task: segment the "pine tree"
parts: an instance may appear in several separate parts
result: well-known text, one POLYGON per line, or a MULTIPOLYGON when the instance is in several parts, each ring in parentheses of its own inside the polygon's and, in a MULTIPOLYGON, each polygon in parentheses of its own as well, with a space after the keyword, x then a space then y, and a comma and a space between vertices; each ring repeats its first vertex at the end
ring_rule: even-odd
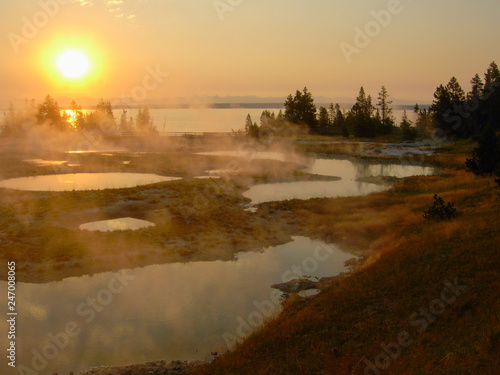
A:
POLYGON ((433 117, 431 112, 424 108, 423 110, 419 110, 417 115, 416 124, 415 123, 418 133, 423 136, 428 135, 429 132, 434 128, 433 121, 433 117))
POLYGON ((96 108, 91 117, 93 123, 94 123, 92 127, 96 127, 102 131, 106 133, 112 133, 116 132, 116 120, 115 120, 112 108, 110 101, 106 101, 101 98, 96 107, 96 108))
POLYGON ((328 133, 328 132, 330 128, 330 119, 328 110, 325 107, 321 106, 319 111, 318 120, 318 129, 320 133, 324 134, 328 133))
POLYGON ((341 133, 343 137, 348 137, 349 133, 344 115, 338 102, 335 106, 335 117, 333 122, 333 126, 339 129, 340 129, 341 133))
POLYGON ((470 128, 470 124, 466 121, 467 117, 463 115, 464 112, 465 94, 458 81, 455 77, 452 77, 446 86, 440 85, 436 90, 434 97, 435 98, 431 107, 433 113, 436 121, 436 125, 445 132, 450 135, 465 137, 469 136, 471 132, 470 128))
POLYGON ((73 129, 78 130, 82 128, 84 120, 84 116, 83 111, 81 106, 79 105, 73 100, 70 105, 70 112, 71 114, 69 123, 72 127, 73 129))
POLYGON ((495 83, 496 83, 500 82, 500 71, 496 63, 496 62, 493 61, 488 68, 486 74, 485 72, 485 77, 484 82, 485 80, 484 86, 487 91, 495 83))
POLYGON ((496 63, 492 62, 489 67, 485 75, 484 92, 484 97, 485 101, 484 106, 485 118, 485 122, 489 123, 494 129, 500 129, 500 71, 496 63))
POLYGON ((36 115, 37 120, 39 124, 46 123, 55 127, 59 129, 63 129, 64 125, 60 110, 57 102, 49 95, 47 95, 43 103, 38 105, 38 111, 36 115))
POLYGON ((376 133, 375 125, 373 119, 374 106, 373 106, 370 95, 366 96, 364 87, 361 87, 355 103, 349 112, 347 122, 352 129, 355 136, 360 137, 374 137, 376 133))
POLYGON ((306 124, 309 128, 314 129, 317 125, 316 115, 317 109, 314 103, 314 99, 312 98, 312 94, 307 90, 306 86, 301 93, 299 90, 296 91, 295 96, 289 95, 286 100, 284 105, 285 107, 285 118, 294 123, 299 124, 306 124))
POLYGON ((336 112, 335 106, 334 106, 332 102, 328 108, 328 112, 329 118, 330 123, 333 124, 335 122, 336 112))
POLYGON ((248 133, 249 133, 250 129, 253 124, 252 122, 251 115, 249 114, 247 114, 245 125, 245 132, 248 133))
POLYGON ((467 98, 470 99, 474 98, 479 99, 480 99, 484 92, 484 83, 480 77, 477 73, 471 80, 471 91, 467 94, 467 98))
POLYGON ((259 139, 260 135, 260 129, 257 123, 252 122, 252 119, 249 113, 246 118, 245 129, 245 131, 249 137, 256 139, 259 139))
POLYGON ((145 107, 139 106, 138 113, 136 119, 136 125, 138 130, 142 133, 149 133, 153 131, 153 123, 150 115, 148 106, 147 105, 143 106, 145 107))
POLYGON ((268 110, 264 110, 261 115, 260 118, 260 123, 262 128, 272 128, 274 124, 275 118, 276 118, 275 113, 268 110))
POLYGON ((408 118, 406 110, 405 110, 403 114, 402 120, 400 124, 401 137, 403 141, 407 141, 414 142, 417 136, 417 132, 416 129, 411 126, 412 122, 408 118))
POLYGON ((382 86, 381 90, 379 93, 377 105, 380 109, 381 123, 381 132, 384 134, 388 134, 392 129, 394 122, 392 115, 392 108, 389 106, 392 104, 392 100, 389 100, 389 95, 385 86, 382 86))

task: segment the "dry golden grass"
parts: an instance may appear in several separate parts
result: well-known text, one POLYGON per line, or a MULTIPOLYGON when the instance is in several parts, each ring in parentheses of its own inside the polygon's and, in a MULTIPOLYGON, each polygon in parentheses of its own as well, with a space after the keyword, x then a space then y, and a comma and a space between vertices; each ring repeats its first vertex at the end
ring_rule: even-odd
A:
POLYGON ((278 212, 284 211, 291 217, 303 219, 303 234, 333 239, 364 251, 368 258, 364 265, 349 278, 337 281, 317 296, 310 299, 296 298, 287 302, 282 314, 268 323, 234 350, 192 372, 198 374, 371 374, 378 373, 367 369, 367 361, 374 363, 378 355, 383 352, 381 345, 395 342, 401 332, 407 332, 413 341, 397 358, 391 358, 386 370, 376 369, 382 374, 496 374, 500 365, 500 277, 500 256, 498 250, 500 239, 499 192, 492 178, 483 178, 458 170, 439 176, 410 178, 401 181, 390 191, 365 197, 342 199, 324 199, 275 203, 266 206, 278 212), (458 284, 468 286, 442 313, 433 315, 434 321, 422 330, 424 324, 416 324, 411 315, 422 308, 429 309, 430 304, 440 297, 447 279, 453 283, 456 277, 458 284), (424 220, 422 214, 424 209, 432 204, 434 193, 455 204, 461 215, 450 221, 437 222, 424 220))

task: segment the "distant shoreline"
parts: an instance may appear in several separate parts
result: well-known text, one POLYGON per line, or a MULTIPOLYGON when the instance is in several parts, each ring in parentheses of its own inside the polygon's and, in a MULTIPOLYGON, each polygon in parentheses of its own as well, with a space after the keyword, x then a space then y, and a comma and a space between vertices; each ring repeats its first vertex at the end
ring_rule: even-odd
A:
MULTIPOLYGON (((207 103, 203 104, 197 103, 167 104, 151 104, 145 103, 149 109, 281 109, 285 110, 284 103, 280 102, 281 103, 275 102, 269 103, 263 102, 259 103, 247 102, 243 102, 239 103, 207 103)), ((129 109, 136 109, 143 104, 137 103, 137 105, 115 104, 111 103, 114 110, 129 109)), ((393 110, 404 110, 413 111, 414 105, 399 104, 401 105, 392 105, 393 110)), ((339 103, 342 108, 351 108, 354 103, 339 103)), ((82 106, 84 110, 95 110, 97 106, 82 106)), ((431 104, 419 104, 419 108, 428 108, 431 104)), ((317 106, 322 106, 327 107, 332 103, 318 103, 317 106)), ((61 106, 60 109, 65 110, 71 109, 70 106, 61 106)), ((9 108, 3 108, 2 111, 7 111, 9 108)))

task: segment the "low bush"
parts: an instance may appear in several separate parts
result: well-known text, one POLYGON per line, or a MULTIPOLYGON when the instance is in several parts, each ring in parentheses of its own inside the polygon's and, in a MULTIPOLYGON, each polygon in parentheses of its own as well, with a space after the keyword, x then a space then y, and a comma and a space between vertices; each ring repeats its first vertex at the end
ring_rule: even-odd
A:
POLYGON ((445 204, 444 200, 436 194, 434 196, 434 204, 425 210, 423 215, 424 219, 429 220, 438 220, 436 221, 444 220, 448 220, 453 218, 458 215, 458 211, 453 203, 449 202, 445 204))

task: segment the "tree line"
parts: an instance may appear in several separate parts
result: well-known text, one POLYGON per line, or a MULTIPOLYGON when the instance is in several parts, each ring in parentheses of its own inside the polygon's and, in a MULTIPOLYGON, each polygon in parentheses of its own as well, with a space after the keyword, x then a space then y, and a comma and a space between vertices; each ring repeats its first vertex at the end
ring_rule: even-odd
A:
POLYGON ((2 136, 22 137, 29 127, 45 125, 53 129, 60 131, 74 131, 78 132, 87 131, 98 130, 108 135, 116 135, 126 132, 134 131, 143 134, 149 134, 157 132, 150 114, 148 106, 139 106, 137 115, 134 117, 128 116, 127 110, 123 110, 118 122, 115 118, 111 102, 100 99, 93 111, 83 110, 81 106, 74 101, 72 101, 68 109, 61 110, 56 100, 48 94, 42 103, 36 105, 35 100, 25 101, 25 106, 24 110, 17 110, 12 103, 4 114, 4 120, 1 130, 2 136))
POLYGON ((286 129, 289 133, 292 129, 322 135, 341 135, 345 137, 372 138, 389 135, 399 135, 402 140, 413 141, 419 138, 424 138, 436 133, 442 136, 458 138, 467 138, 479 135, 487 125, 498 131, 500 122, 500 72, 496 63, 492 62, 484 75, 484 80, 477 73, 471 80, 471 90, 465 93, 455 76, 451 78, 448 84, 438 86, 434 94, 434 100, 429 108, 422 108, 416 103, 414 110, 416 117, 415 124, 410 120, 405 112, 398 127, 393 115, 392 101, 386 87, 382 86, 375 103, 370 95, 361 87, 353 105, 349 110, 342 110, 339 104, 317 107, 310 91, 305 87, 302 91, 297 90, 294 95, 290 94, 284 104, 284 112, 280 111, 277 115, 267 110, 262 113, 259 126, 248 114, 244 128, 251 137, 258 138, 286 129))
MULTIPOLYGON (((246 120, 245 129, 250 136, 256 138, 260 138, 279 131, 281 135, 284 129, 288 128, 288 132, 295 131, 307 132, 320 135, 341 135, 345 137, 373 138, 379 136, 390 135, 401 129, 396 124, 393 114, 392 101, 385 86, 383 86, 377 96, 377 101, 374 105, 371 95, 367 95, 363 87, 361 87, 355 103, 350 110, 342 110, 339 103, 331 104, 327 107, 321 106, 317 108, 311 93, 306 87, 301 91, 297 90, 295 95, 289 95, 284 103, 285 111, 280 111, 277 115, 267 110, 262 113, 259 126, 252 120, 249 114, 246 120)), ((408 128, 402 134, 408 138, 416 137, 417 132, 413 132, 412 123, 405 114, 399 126, 403 129, 408 128)), ((420 129, 424 132, 427 123, 420 120, 420 129)), ((427 110, 418 115, 420 119, 427 110)))

